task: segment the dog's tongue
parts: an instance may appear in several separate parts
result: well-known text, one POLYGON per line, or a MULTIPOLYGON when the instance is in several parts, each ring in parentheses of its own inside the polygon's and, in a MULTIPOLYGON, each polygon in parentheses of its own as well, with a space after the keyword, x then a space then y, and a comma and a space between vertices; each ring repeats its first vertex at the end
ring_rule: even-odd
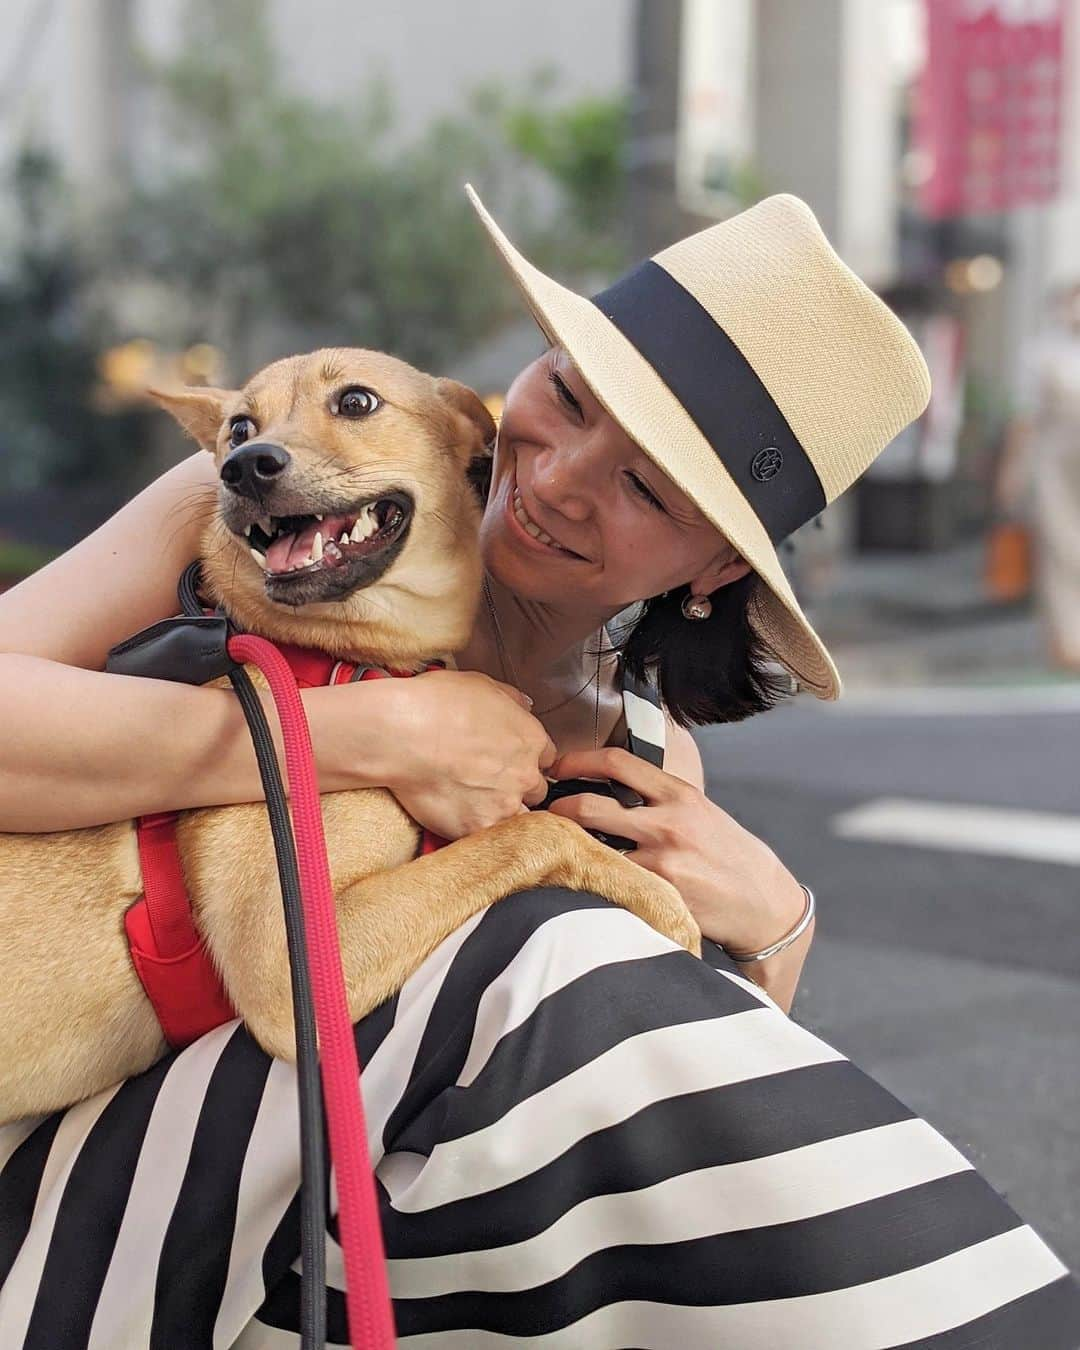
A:
MULTIPOLYGON (((328 516, 321 522, 313 521, 300 532, 282 535, 272 542, 266 552, 267 571, 281 573, 306 562, 310 555, 316 531, 322 531, 324 545, 332 539, 336 540, 344 530, 348 530, 350 522, 347 516, 328 516)), ((339 561, 332 552, 324 555, 324 566, 332 567, 337 565, 339 561)))

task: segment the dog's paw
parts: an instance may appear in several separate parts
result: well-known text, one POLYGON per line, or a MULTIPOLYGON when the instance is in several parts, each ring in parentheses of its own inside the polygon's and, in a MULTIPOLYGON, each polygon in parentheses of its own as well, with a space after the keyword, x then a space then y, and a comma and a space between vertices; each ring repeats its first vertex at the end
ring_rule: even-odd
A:
POLYGON ((701 932, 697 923, 676 887, 663 878, 587 836, 582 851, 588 857, 584 877, 585 887, 605 897, 640 918, 655 930, 696 956, 701 955, 701 932))

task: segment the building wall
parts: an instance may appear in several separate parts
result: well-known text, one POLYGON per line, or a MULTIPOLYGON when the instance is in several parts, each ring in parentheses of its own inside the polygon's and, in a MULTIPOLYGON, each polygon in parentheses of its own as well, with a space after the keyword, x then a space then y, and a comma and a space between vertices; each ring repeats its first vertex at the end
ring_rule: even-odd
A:
POLYGON ((559 89, 567 98, 625 88, 629 76, 632 0, 576 0, 571 4, 540 5, 533 0, 454 0, 449 4, 426 0, 368 0, 362 5, 343 0, 273 0, 274 24, 280 51, 287 54, 289 78, 308 93, 347 97, 375 76, 385 78, 394 95, 402 130, 409 135, 422 129, 434 116, 453 112, 471 85, 496 80, 513 93, 536 69, 547 66, 559 73, 559 89))
POLYGON ((858 0, 759 0, 757 34, 756 160, 769 191, 791 191, 811 204, 828 237, 852 268, 873 284, 885 284, 894 277, 896 262, 897 93, 888 41, 887 6, 858 0))
POLYGON ((894 62, 887 4, 866 5, 865 0, 845 0, 841 68, 843 106, 840 121, 838 204, 839 228, 837 247, 849 265, 871 285, 885 285, 895 278, 898 261, 897 217, 898 203, 900 68, 894 62))
POLYGON ((758 0, 757 37, 756 161, 768 192, 789 191, 809 202, 829 238, 835 239, 840 224, 842 81, 845 0, 817 0, 810 6, 799 0, 758 0))
POLYGON ((1072 80, 1067 88, 1064 111, 1063 178, 1062 199, 1050 210, 1047 224, 1047 282, 1051 285, 1080 281, 1080 0, 1068 0, 1066 35, 1066 57, 1072 80))
MULTIPOLYGON (((513 93, 535 71, 547 68, 557 73, 559 97, 609 93, 627 87, 630 71, 633 0, 575 0, 573 5, 540 6, 533 0, 455 0, 450 5, 420 0, 269 0, 268 10, 286 81, 293 89, 332 101, 357 97, 376 80, 385 81, 395 106, 400 134, 411 137, 435 117, 458 109, 470 87, 496 80, 513 93)), ((0 156, 6 158, 30 131, 56 150, 72 177, 92 189, 106 184, 137 151, 141 128, 124 85, 134 81, 134 64, 122 52, 125 29, 133 48, 160 57, 175 49, 187 0, 6 0, 0 31, 0 69, 7 77, 5 116, 0 117, 0 156)))
POLYGON ((72 162, 86 143, 87 128, 82 123, 79 110, 82 99, 81 83, 77 75, 80 34, 78 7, 69 0, 59 0, 50 7, 43 6, 41 0, 4 0, 4 22, 0 27, 0 69, 5 80, 3 116, 0 120, 0 152, 5 160, 23 139, 30 135, 54 148, 65 162, 72 162))

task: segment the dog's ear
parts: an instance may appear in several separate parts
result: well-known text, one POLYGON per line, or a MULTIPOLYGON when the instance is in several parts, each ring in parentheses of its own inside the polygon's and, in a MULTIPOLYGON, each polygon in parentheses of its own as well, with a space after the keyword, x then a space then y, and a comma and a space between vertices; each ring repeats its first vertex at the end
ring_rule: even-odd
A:
POLYGON ((493 469, 493 457, 490 451, 486 450, 484 454, 472 456, 466 468, 466 479, 470 487, 474 492, 482 509, 485 507, 490 491, 493 469))
POLYGON ((479 396, 470 388, 454 380, 447 378, 441 378, 436 381, 435 388, 437 395, 454 410, 468 420, 475 430, 479 445, 474 443, 470 448, 475 452, 479 447, 489 447, 493 444, 496 434, 496 427, 493 417, 479 396))
POLYGON ((168 411, 204 450, 214 454, 218 435, 225 413, 225 408, 237 398, 236 392, 210 387, 184 387, 171 391, 148 389, 146 393, 168 411))

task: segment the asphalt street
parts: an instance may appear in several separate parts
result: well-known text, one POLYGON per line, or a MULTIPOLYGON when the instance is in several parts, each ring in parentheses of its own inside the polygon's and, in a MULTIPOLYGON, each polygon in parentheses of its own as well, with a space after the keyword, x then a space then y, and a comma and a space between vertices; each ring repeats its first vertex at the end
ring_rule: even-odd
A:
POLYGON ((1073 1270, 1080 1270, 1080 790, 1080 690, 1059 691, 921 692, 820 704, 806 697, 751 722, 699 732, 709 794, 739 822, 767 841, 818 897, 820 919, 793 1015, 846 1054, 942 1131, 1012 1203, 1073 1270), (866 838, 841 833, 855 810, 876 820, 866 838), (932 847, 919 834, 938 816, 941 827, 932 847))

